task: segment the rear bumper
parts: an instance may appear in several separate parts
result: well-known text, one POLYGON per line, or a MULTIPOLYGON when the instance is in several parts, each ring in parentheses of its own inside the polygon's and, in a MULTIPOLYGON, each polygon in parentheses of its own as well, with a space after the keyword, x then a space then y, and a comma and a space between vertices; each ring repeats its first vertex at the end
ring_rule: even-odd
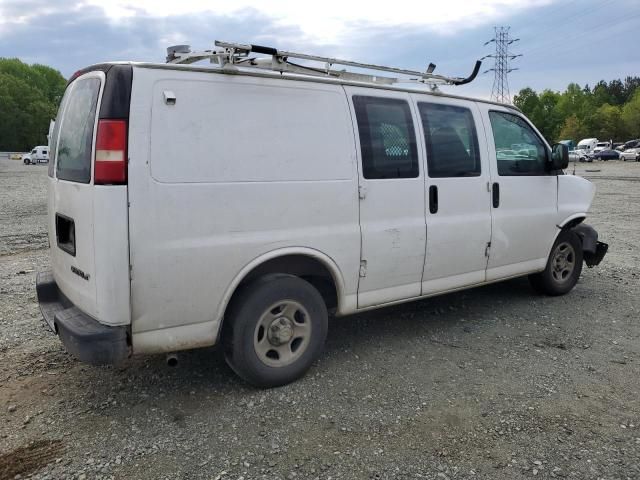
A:
POLYGON ((128 326, 108 326, 100 323, 80 310, 71 303, 59 289, 51 272, 41 272, 37 275, 36 284, 37 296, 41 312, 45 320, 53 332, 57 333, 67 351, 82 361, 91 364, 118 364, 130 356, 131 350, 128 335, 128 326))

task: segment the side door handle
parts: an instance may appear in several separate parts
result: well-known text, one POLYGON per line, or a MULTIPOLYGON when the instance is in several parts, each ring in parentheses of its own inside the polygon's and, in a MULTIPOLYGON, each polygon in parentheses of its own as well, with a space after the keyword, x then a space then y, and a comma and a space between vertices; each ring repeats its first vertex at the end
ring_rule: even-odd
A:
POLYGON ((492 203, 494 208, 498 208, 500 203, 500 190, 499 183, 495 182, 494 182, 492 186, 492 203))
POLYGON ((438 187, 435 185, 431 185, 429 188, 429 210, 431 214, 433 214, 437 213, 438 209, 438 187))

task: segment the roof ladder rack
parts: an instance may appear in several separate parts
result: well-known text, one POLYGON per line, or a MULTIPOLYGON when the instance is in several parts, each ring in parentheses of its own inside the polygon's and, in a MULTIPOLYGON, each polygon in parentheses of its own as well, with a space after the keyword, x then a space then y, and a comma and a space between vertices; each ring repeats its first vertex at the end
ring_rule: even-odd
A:
POLYGON ((480 69, 481 61, 476 61, 472 72, 467 78, 455 77, 450 77, 433 73, 436 65, 431 62, 425 72, 376 65, 313 55, 280 50, 270 47, 256 45, 224 42, 215 40, 216 50, 192 51, 189 45, 177 45, 168 48, 166 62, 174 64, 188 64, 207 59, 225 69, 232 69, 239 66, 274 71, 282 74, 286 73, 337 78, 349 81, 388 85, 399 83, 416 83, 425 84, 434 89, 439 85, 461 85, 469 83, 475 79, 480 69), (390 73, 401 77, 382 76, 334 69, 334 65, 354 67, 366 70, 390 73), (319 62, 324 64, 322 68, 290 62, 291 58, 311 62, 319 62), (251 53, 266 55, 272 57, 250 57, 251 53))

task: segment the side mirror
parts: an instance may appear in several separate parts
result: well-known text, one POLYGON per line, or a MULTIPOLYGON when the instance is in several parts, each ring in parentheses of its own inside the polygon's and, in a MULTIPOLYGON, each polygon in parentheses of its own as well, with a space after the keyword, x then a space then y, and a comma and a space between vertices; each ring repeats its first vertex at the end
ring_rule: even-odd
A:
POLYGON ((569 160, 568 145, 557 143, 552 146, 551 165, 551 170, 559 170, 566 169, 568 166, 569 160))

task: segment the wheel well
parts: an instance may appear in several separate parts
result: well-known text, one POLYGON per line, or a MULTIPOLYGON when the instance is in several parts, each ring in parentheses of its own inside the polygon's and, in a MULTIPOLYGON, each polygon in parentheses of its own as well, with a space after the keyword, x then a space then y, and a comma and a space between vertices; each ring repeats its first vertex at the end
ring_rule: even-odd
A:
POLYGON ((241 282, 236 288, 229 301, 229 305, 233 302, 238 293, 241 289, 252 281, 267 274, 277 273, 295 275, 305 280, 314 286, 318 291, 322 297, 329 311, 336 310, 338 303, 338 295, 335 281, 329 269, 320 261, 314 258, 303 255, 287 255, 266 261, 255 268, 245 276, 241 282))
POLYGON ((565 224, 562 228, 562 230, 569 230, 573 228, 584 221, 586 217, 579 217, 571 220, 565 224))

